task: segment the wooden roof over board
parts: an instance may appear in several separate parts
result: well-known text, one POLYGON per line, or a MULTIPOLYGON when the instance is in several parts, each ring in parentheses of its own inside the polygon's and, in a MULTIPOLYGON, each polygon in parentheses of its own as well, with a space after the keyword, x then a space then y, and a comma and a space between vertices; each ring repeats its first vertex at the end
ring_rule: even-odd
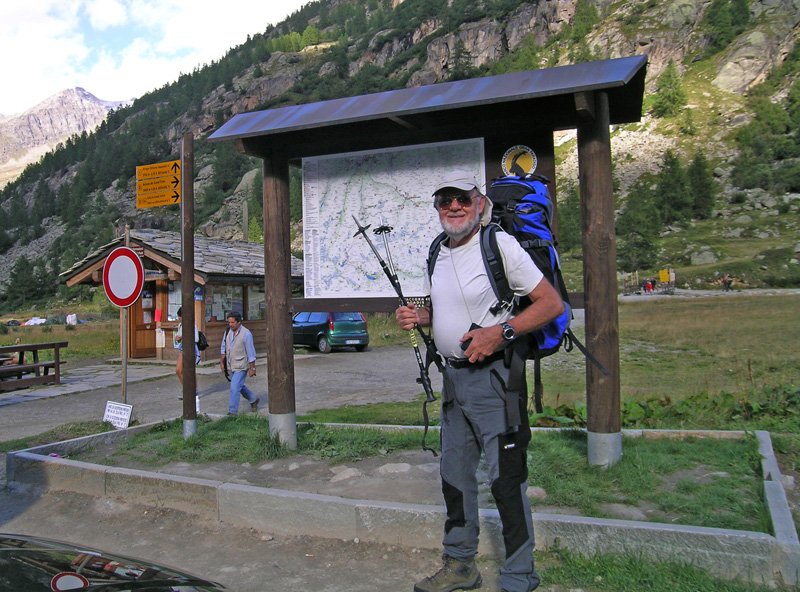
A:
POLYGON ((269 157, 272 148, 279 148, 289 159, 488 135, 496 134, 498 129, 508 129, 510 120, 524 134, 578 128, 583 109, 578 95, 599 91, 608 93, 611 125, 639 121, 641 116, 647 56, 628 57, 430 85, 253 112, 237 114, 209 137, 211 141, 236 140, 241 151, 254 156, 269 157))
MULTIPOLYGON (((285 280, 289 239, 289 167, 300 163, 301 158, 481 137, 484 142, 485 171, 487 178, 500 175, 502 155, 521 139, 534 150, 541 150, 542 172, 554 179, 556 165, 552 131, 576 128, 582 213, 587 221, 583 235, 586 300, 586 346, 607 372, 607 377, 591 364, 587 364, 587 420, 589 464, 609 467, 621 458, 619 354, 616 278, 614 211, 610 125, 640 121, 644 95, 647 56, 638 56, 411 88, 236 115, 208 138, 213 141, 234 140, 239 151, 262 159, 265 244, 267 271, 275 277, 274 289, 265 293, 268 354, 268 379, 271 423, 275 419, 275 432, 290 448, 297 447, 294 360, 291 338, 291 291, 285 280)), ((332 311, 339 300, 352 305, 355 299, 306 299, 298 310, 313 310, 304 305, 312 300, 332 311)))
MULTIPOLYGON (((195 282, 201 285, 209 283, 260 283, 264 281, 264 245, 260 243, 215 239, 196 235, 194 239, 195 247, 195 282)), ((130 230, 129 236, 131 248, 142 250, 145 259, 152 260, 180 276, 181 268, 181 237, 179 232, 148 229, 130 230)), ((114 249, 123 245, 123 236, 109 243, 100 247, 59 276, 69 287, 84 282, 96 282, 92 277, 94 272, 101 270, 108 255, 114 249)), ((292 255, 291 262, 291 275, 293 279, 303 278, 303 262, 292 255)))

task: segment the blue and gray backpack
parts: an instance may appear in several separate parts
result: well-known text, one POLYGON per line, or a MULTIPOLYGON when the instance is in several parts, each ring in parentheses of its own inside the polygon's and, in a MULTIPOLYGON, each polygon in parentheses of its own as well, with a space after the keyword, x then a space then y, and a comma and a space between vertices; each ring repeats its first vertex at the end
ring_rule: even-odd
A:
MULTIPOLYGON (((556 239, 552 231, 553 204, 546 186, 549 181, 545 176, 535 174, 505 176, 495 179, 486 193, 493 205, 492 223, 481 229, 481 250, 489 279, 498 301, 491 310, 494 315, 503 309, 515 311, 523 309, 530 304, 529 300, 516 298, 509 285, 496 239, 497 232, 505 231, 515 237, 563 299, 564 313, 540 329, 517 339, 511 350, 509 364, 524 364, 526 359, 534 359, 534 400, 537 413, 542 413, 541 359, 555 353, 563 347, 564 351, 572 351, 573 344, 605 373, 606 371, 575 336, 569 326, 573 317, 566 287, 562 277, 556 239)), ((442 233, 432 243, 429 251, 427 270, 430 277, 446 234, 442 233)), ((510 385, 508 391, 523 390, 522 385, 510 385)), ((512 372, 512 376, 524 376, 524 372, 512 372)), ((512 422, 514 418, 509 414, 509 425, 519 425, 512 422)))

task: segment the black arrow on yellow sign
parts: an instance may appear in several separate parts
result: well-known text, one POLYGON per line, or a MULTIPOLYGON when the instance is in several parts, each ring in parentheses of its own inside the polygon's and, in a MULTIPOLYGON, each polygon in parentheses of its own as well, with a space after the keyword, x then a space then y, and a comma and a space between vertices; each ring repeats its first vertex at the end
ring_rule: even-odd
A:
POLYGON ((181 199, 181 192, 178 190, 170 190, 166 191, 141 194, 137 194, 137 208, 139 209, 157 206, 170 205, 180 203, 181 199))

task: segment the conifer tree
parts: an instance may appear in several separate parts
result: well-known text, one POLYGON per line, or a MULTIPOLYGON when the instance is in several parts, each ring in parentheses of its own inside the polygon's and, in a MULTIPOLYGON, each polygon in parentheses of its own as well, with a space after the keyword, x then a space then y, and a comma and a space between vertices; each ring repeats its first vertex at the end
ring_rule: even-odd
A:
POLYGON ((672 59, 669 63, 659 78, 656 85, 655 99, 652 108, 653 114, 657 117, 668 117, 678 115, 687 102, 687 96, 682 87, 681 77, 677 67, 672 59))
POLYGON ((617 258, 619 267, 626 270, 636 270, 648 268, 654 265, 656 257, 655 241, 661 226, 657 209, 654 205, 654 195, 641 179, 635 183, 628 194, 625 205, 616 222, 617 248, 617 258))
POLYGON ((655 192, 655 202, 664 225, 686 220, 691 217, 693 200, 691 195, 687 176, 678 156, 671 150, 667 150, 664 155, 661 169, 658 174, 655 192))
POLYGON ((565 199, 560 203, 557 211, 558 221, 557 227, 558 231, 557 237, 560 251, 565 252, 575 249, 580 249, 582 245, 580 199, 578 187, 575 183, 567 187, 565 199))
POLYGON ((698 151, 687 168, 687 176, 690 189, 693 199, 692 213, 694 218, 699 219, 709 218, 712 212, 716 193, 716 187, 710 165, 708 160, 702 151, 698 151))
POLYGON ((9 308, 14 309, 24 304, 35 301, 37 292, 36 285, 37 283, 34 277, 33 266, 24 256, 20 256, 16 261, 10 273, 3 296, 6 303, 9 308))
POLYGON ((730 0, 730 5, 731 23, 736 34, 738 34, 742 32, 750 20, 750 12, 748 0, 730 0))
POLYGON ((453 63, 448 80, 453 81, 469 79, 474 75, 475 71, 471 63, 471 56, 466 48, 462 39, 458 38, 454 44, 453 57, 453 63))
POLYGON ((716 49, 722 49, 731 42, 735 35, 732 20, 729 0, 713 0, 704 18, 704 22, 708 25, 709 30, 708 34, 711 40, 711 48, 716 49))

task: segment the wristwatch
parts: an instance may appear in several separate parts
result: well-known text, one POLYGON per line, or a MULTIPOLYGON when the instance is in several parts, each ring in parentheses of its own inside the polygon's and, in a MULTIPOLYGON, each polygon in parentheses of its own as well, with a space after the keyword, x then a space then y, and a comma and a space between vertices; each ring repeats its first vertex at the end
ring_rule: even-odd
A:
POLYGON ((514 328, 510 326, 507 322, 501 323, 502 331, 502 335, 505 340, 510 341, 514 339, 516 335, 514 328))

